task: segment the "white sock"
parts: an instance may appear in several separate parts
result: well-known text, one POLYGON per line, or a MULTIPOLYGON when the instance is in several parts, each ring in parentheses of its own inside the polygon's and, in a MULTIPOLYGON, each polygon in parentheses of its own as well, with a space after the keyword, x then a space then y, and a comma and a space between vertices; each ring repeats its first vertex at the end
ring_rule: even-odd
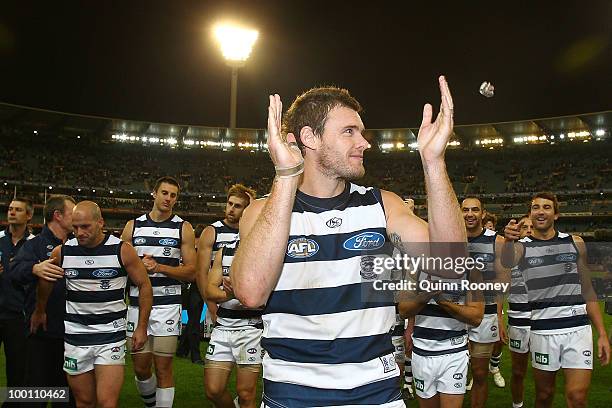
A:
POLYGON ((514 408, 522 408, 523 406, 523 401, 522 401, 518 403, 514 403, 513 401, 512 406, 514 408))
POLYGON ((149 379, 142 381, 135 377, 137 389, 146 407, 156 407, 156 392, 157 380, 155 375, 152 375, 149 379))
POLYGON ((170 408, 173 406, 173 402, 175 391, 174 386, 169 388, 157 388, 156 393, 157 407, 164 408, 170 408))

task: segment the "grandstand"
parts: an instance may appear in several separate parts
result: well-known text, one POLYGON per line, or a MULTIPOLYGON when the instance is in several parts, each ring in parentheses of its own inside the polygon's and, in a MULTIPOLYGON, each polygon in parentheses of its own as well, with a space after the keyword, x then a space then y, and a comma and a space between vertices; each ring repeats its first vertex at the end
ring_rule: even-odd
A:
MULTIPOLYGON (((15 193, 33 198, 39 209, 48 194, 59 192, 97 201, 103 208, 109 229, 119 229, 126 220, 149 209, 152 182, 161 175, 170 174, 179 178, 184 188, 176 210, 193 224, 206 223, 221 218, 227 186, 238 182, 254 187, 260 195, 268 192, 274 176, 273 166, 267 154, 265 129, 234 129, 146 122, 63 113, 0 103, 0 205, 6 206, 15 193)), ((447 154, 449 174, 457 195, 480 194, 489 209, 503 220, 524 214, 529 196, 535 191, 551 190, 557 193, 561 201, 561 225, 565 230, 592 237, 596 230, 612 229, 612 137, 612 111, 571 116, 500 123, 456 126, 447 154)), ((366 134, 373 148, 365 157, 367 173, 362 183, 381 187, 415 199, 418 214, 426 219, 425 194, 421 165, 416 143, 417 128, 367 130, 366 134)), ((43 223, 40 209, 35 215, 35 224, 43 223)))

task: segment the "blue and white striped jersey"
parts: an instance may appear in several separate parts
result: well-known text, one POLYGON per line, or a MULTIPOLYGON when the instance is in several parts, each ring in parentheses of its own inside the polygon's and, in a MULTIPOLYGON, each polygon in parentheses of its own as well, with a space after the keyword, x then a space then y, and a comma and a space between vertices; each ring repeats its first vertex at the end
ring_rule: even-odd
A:
POLYGON ((123 241, 109 234, 101 244, 94 248, 80 247, 76 238, 68 240, 61 248, 61 266, 64 270, 66 282, 65 342, 75 346, 85 346, 109 344, 124 340, 126 336, 126 316, 125 289, 127 282, 127 273, 124 268, 121 259, 121 245, 123 241))

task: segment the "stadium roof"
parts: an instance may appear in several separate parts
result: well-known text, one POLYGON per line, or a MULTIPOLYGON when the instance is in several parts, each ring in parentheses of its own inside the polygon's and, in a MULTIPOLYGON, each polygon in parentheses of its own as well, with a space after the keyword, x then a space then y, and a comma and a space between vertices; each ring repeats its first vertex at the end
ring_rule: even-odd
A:
MULTIPOLYGON (((113 135, 118 135, 165 139, 173 138, 180 141, 186 139, 215 142, 219 143, 230 141, 260 144, 265 142, 265 129, 234 129, 150 122, 76 114, 27 107, 0 102, 0 124, 7 126, 15 126, 50 134, 75 134, 107 140, 113 135)), ((599 112, 557 117, 508 122, 461 125, 455 126, 453 139, 458 141, 464 146, 471 146, 485 140, 501 140, 508 145, 517 138, 538 137, 558 137, 562 134, 586 132, 581 136, 609 138, 612 127, 612 111, 599 112)), ((399 143, 411 144, 415 142, 419 127, 394 129, 368 129, 366 135, 380 144, 395 145, 399 143)))

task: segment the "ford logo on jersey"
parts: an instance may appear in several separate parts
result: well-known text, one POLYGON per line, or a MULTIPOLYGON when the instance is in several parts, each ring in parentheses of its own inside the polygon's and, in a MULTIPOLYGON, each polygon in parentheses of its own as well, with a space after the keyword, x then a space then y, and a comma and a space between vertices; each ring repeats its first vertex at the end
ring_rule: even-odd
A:
POLYGON ((178 243, 178 241, 174 239, 166 238, 165 239, 161 239, 159 240, 159 244, 165 246, 170 246, 172 247, 177 245, 178 243))
POLYGON ((135 238, 134 241, 133 241, 135 245, 142 245, 146 243, 146 238, 142 237, 139 237, 135 238))
POLYGON ((531 266, 537 266, 543 264, 544 261, 543 258, 537 257, 533 258, 529 258, 527 261, 527 263, 531 266))
POLYGON ((92 272, 92 276, 99 278, 111 278, 117 275, 118 275, 118 271, 113 269, 97 269, 92 272))
POLYGON ((561 254, 557 256, 556 256, 555 260, 561 262, 573 262, 577 260, 577 258, 576 254, 570 253, 566 253, 568 254, 561 254))
POLYGON ((78 276, 79 272, 75 269, 65 269, 64 272, 64 276, 65 274, 66 278, 73 278, 78 276))
POLYGON ((382 234, 375 232, 364 232, 349 238, 343 243, 343 248, 347 250, 375 250, 384 246, 385 240, 384 236, 382 234))
POLYGON ((319 250, 319 246, 317 242, 311 239, 302 237, 291 240, 288 244, 287 251, 287 255, 292 258, 308 258, 314 256, 319 250))

